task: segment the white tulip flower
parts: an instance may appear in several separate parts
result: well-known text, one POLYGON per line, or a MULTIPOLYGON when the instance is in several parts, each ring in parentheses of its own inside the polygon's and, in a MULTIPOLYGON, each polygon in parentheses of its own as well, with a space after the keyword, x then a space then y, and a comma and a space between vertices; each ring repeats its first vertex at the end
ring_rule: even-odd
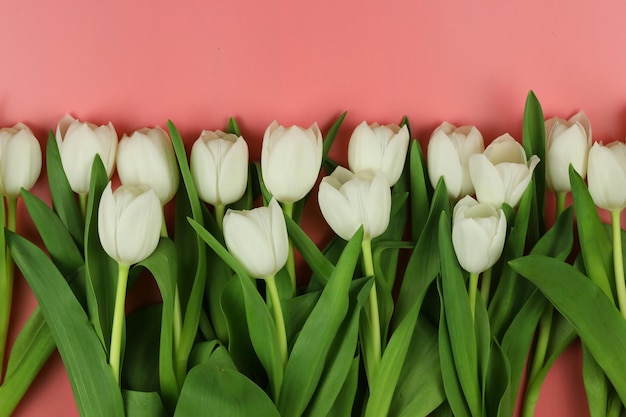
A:
POLYGON ((390 187, 396 184, 402 172, 404 166, 410 138, 407 126, 400 127, 394 124, 382 125, 375 123, 368 125, 364 120, 354 130, 349 141, 348 152, 348 163, 351 171, 355 172, 364 171, 370 171, 373 175, 378 172, 384 173, 390 187))
POLYGON ((539 162, 539 158, 534 155, 527 161, 525 152, 521 144, 507 133, 497 138, 485 149, 484 153, 472 155, 469 161, 470 176, 475 189, 477 200, 481 203, 491 204, 498 209, 504 203, 516 208, 532 178, 533 171, 539 162))
POLYGON ((471 273, 479 274, 491 268, 500 258, 504 245, 506 233, 506 218, 502 209, 497 209, 491 205, 479 203, 470 196, 466 196, 455 205, 453 215, 452 237, 453 245, 458 261, 462 268, 471 273))
POLYGON ((224 206, 238 201, 243 195, 246 189, 248 177, 249 150, 246 141, 240 136, 226 133, 219 131, 203 131, 192 147, 190 158, 190 169, 200 197, 204 201, 215 206, 224 206))
POLYGON ((587 174, 588 188, 594 203, 601 208, 612 211, 620 211, 626 208, 626 144, 622 142, 613 142, 606 145, 599 143, 594 143, 589 153, 588 170, 587 174))
POLYGON ((316 122, 307 129, 296 126, 284 127, 274 121, 266 129, 262 145, 261 158, 261 165, 263 180, 267 189, 277 200, 283 203, 293 203, 302 199, 309 193, 315 184, 321 167, 323 149, 322 134, 316 122))
POLYGON ((74 192, 82 194, 88 193, 90 183, 92 166, 96 153, 100 156, 109 178, 112 176, 115 164, 116 149, 118 142, 117 134, 112 124, 97 126, 93 123, 81 122, 66 114, 59 122, 56 129, 56 140, 59 148, 62 164, 69 183, 74 192))
POLYGON ((282 209, 275 199, 272 199, 267 207, 261 207, 250 210, 235 210, 229 209, 224 217, 223 223, 224 237, 227 248, 231 253, 242 265, 250 277, 266 279, 272 277, 285 266, 288 257, 289 247, 288 235, 282 209))
POLYGON ((345 240, 350 240, 359 227, 363 226, 364 232, 364 240, 370 240, 384 233, 389 225, 391 206, 391 192, 386 178, 383 174, 379 173, 372 177, 368 172, 360 172, 356 174, 342 167, 337 167, 330 176, 323 178, 320 184, 318 198, 320 209, 326 221, 336 234, 345 240))
POLYGON ((118 145, 116 162, 118 175, 123 185, 146 185, 154 190, 163 205, 172 199, 178 189, 179 181, 178 166, 171 141, 167 133, 161 127, 143 128, 133 132, 130 136, 124 135, 118 145))
POLYGON ((450 123, 444 122, 433 132, 429 141, 427 153, 427 164, 428 172, 432 186, 435 188, 440 178, 444 178, 449 197, 455 199, 475 193, 469 173, 469 159, 472 155, 482 153, 484 149, 483 137, 476 127, 468 126, 456 127, 450 123))
POLYGON ((555 117, 545 121, 546 143, 546 184, 548 188, 557 193, 565 193, 571 191, 569 175, 569 165, 571 164, 576 172, 584 179, 587 171, 588 156, 592 141, 591 127, 589 121, 583 112, 579 112, 568 120, 555 117))
POLYGON ((0 129, 0 193, 11 198, 16 198, 20 193, 22 188, 27 190, 31 189, 39 177, 42 166, 42 151, 39 143, 30 129, 22 123, 17 123, 14 127, 0 129))
POLYGON ((131 265, 143 261, 154 251, 158 244, 163 220, 162 208, 158 197, 153 190, 145 186, 137 186, 123 185, 113 192, 110 181, 102 195, 99 206, 98 215, 98 230, 100 241, 105 252, 120 264, 131 265))

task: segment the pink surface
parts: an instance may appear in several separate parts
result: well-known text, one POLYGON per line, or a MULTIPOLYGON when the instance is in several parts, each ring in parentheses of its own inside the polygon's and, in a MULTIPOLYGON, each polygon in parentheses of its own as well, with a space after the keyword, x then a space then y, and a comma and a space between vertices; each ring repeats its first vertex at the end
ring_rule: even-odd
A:
MULTIPOLYGON (((590 118, 595 139, 609 141, 625 136, 626 36, 623 26, 626 4, 623 0, 574 1, 428 0, 382 1, 378 0, 297 2, 285 0, 263 2, 182 0, 175 3, 158 0, 96 2, 92 0, 53 2, 0 0, 2 23, 0 31, 0 127, 24 120, 42 138, 67 111, 84 120, 114 123, 120 133, 173 120, 190 143, 203 128, 223 128, 229 116, 236 116, 250 145, 253 159, 259 160, 261 134, 273 118, 284 124, 318 122, 326 129, 341 111, 349 110, 335 156, 344 161, 348 134, 360 121, 396 122, 408 114, 416 136, 424 145, 430 132, 443 121, 477 125, 488 141, 507 131, 519 139, 524 101, 529 88, 536 92, 547 116, 569 116, 582 108, 590 118)), ((584 415, 578 348, 572 348, 557 364, 540 399, 538 416, 584 415)), ((53 357, 15 416, 76 416, 69 386, 57 356, 53 357)), ((20 284, 16 295, 17 322, 21 324, 34 304, 28 289, 20 284)))

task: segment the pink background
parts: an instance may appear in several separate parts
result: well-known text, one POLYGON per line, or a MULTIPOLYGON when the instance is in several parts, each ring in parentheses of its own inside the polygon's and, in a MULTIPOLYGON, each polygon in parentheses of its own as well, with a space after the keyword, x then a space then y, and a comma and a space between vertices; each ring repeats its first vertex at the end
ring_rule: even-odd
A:
MULTIPOLYGON (((596 141, 622 139, 626 133, 626 76, 626 33, 623 27, 626 5, 623 0, 572 1, 434 0, 382 0, 297 2, 286 0, 259 2, 248 1, 78 0, 59 2, 0 0, 2 23, 0 30, 0 127, 23 121, 33 128, 41 140, 67 111, 82 119, 100 123, 112 121, 120 134, 145 126, 164 125, 168 118, 174 121, 190 144, 202 129, 224 128, 229 116, 236 116, 251 147, 252 157, 258 161, 263 130, 274 118, 283 124, 308 125, 317 120, 325 130, 343 110, 349 110, 334 156, 343 162, 349 134, 359 121, 398 122, 404 114, 409 116, 415 135, 424 145, 431 131, 444 120, 457 124, 475 124, 488 142, 505 131, 520 139, 523 105, 528 90, 535 90, 547 116, 568 117, 582 108, 590 119, 596 141)), ((537 409, 540 416, 584 415, 584 394, 580 377, 580 349, 577 345, 563 356, 549 376, 537 409)), ((15 416, 77 416, 70 388, 59 359, 55 354, 19 408, 15 416)), ((29 290, 21 283, 16 290, 16 323, 20 327, 34 305, 29 290)))

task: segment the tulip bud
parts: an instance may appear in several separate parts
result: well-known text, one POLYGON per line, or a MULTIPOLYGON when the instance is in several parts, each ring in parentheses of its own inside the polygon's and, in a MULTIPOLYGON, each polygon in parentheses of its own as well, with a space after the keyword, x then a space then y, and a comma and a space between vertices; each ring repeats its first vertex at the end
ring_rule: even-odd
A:
POLYGON ((462 268, 471 273, 479 274, 491 268, 501 256, 505 240, 506 230, 506 218, 502 209, 497 209, 488 204, 480 204, 470 196, 466 196, 457 203, 454 208, 452 234, 453 245, 458 261, 462 268))
POLYGON ((512 207, 517 206, 530 182, 535 168, 539 162, 539 158, 534 155, 527 161, 525 152, 521 144, 508 134, 504 134, 493 141, 485 150, 483 154, 472 155, 469 162, 470 174, 476 193, 476 197, 479 202, 493 205, 494 207, 500 208, 504 202, 512 207))
POLYGON ((587 118, 583 112, 579 112, 567 121, 557 117, 551 118, 545 122, 546 142, 546 183, 549 189, 557 193, 565 193, 571 191, 569 176, 569 167, 571 163, 575 171, 584 179, 586 175, 588 159, 588 155, 592 140, 591 127, 587 118))
POLYGON ((89 191, 92 164, 97 153, 100 157, 110 179, 114 169, 116 149, 118 140, 117 134, 112 124, 97 126, 91 123, 81 122, 66 114, 58 123, 56 131, 56 140, 59 148, 62 164, 66 175, 71 187, 74 192, 84 194, 89 191))
POLYGON ((289 245, 287 231, 282 209, 274 198, 267 207, 261 207, 250 210, 240 211, 229 209, 226 214, 223 221, 224 237, 227 248, 231 253, 242 265, 246 271, 251 277, 265 279, 273 276, 286 265, 289 249, 289 245))
POLYGON ((368 172, 360 172, 356 174, 342 167, 337 167, 330 176, 323 178, 320 184, 318 198, 320 209, 326 221, 336 234, 345 240, 350 240, 359 227, 363 226, 365 240, 370 240, 385 232, 389 224, 391 207, 391 191, 384 175, 379 173, 372 177, 368 172))
POLYGON ((454 199, 475 193, 469 173, 469 159, 471 155, 482 153, 484 149, 483 137, 475 126, 467 126, 457 127, 444 121, 432 134, 428 145, 427 156, 427 167, 432 186, 436 187, 439 178, 443 176, 450 199, 454 199))
POLYGON ((179 184, 179 177, 178 166, 171 141, 167 133, 159 127, 150 129, 144 128, 136 131, 130 136, 124 135, 118 146, 117 155, 117 169, 119 177, 123 185, 146 185, 154 190, 163 205, 172 199, 176 192, 179 184))
POLYGON ((296 126, 286 128, 273 121, 265 132, 262 145, 261 160, 262 175, 266 187, 277 200, 284 203, 293 203, 302 199, 311 191, 317 179, 321 165, 323 148, 322 135, 316 122, 307 129, 296 126))
POLYGON ((373 175, 378 172, 384 173, 390 187, 396 184, 402 172, 405 162, 409 141, 409 132, 406 126, 400 127, 394 124, 381 126, 377 122, 369 125, 364 121, 356 127, 351 136, 348 148, 348 161, 350 169, 354 172, 365 171, 370 171, 373 175))
POLYGON ((240 199, 243 195, 247 187, 249 154, 247 144, 244 139, 233 134, 227 134, 219 130, 214 132, 210 131, 203 131, 192 147, 190 158, 190 168, 192 176, 197 187, 200 198, 204 201, 215 206, 232 204, 240 199))
POLYGON ((35 137, 30 129, 22 123, 18 123, 13 128, 0 128, 0 193, 11 198, 17 197, 20 193, 22 188, 29 190, 35 183, 40 175, 42 164, 42 152, 38 141, 35 137))
POLYGON ((135 186, 123 185, 113 192, 110 181, 102 195, 99 206, 98 217, 98 232, 102 246, 107 254, 121 264, 130 265, 143 261, 154 251, 158 244, 162 225, 162 208, 158 197, 153 190, 145 186, 135 186))
POLYGON ((606 145, 599 143, 594 143, 589 153, 588 170, 587 174, 588 186, 589 191, 594 202, 599 207, 610 211, 623 210, 626 206, 626 144, 622 142, 613 142, 606 145))

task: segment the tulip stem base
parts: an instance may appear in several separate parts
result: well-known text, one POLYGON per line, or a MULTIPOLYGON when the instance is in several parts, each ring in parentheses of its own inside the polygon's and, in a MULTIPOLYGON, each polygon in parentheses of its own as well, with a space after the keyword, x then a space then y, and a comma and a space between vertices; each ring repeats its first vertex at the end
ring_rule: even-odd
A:
POLYGON ((277 288, 274 275, 271 276, 265 279, 266 285, 269 292, 270 299, 272 306, 272 310, 277 333, 279 347, 283 363, 283 370, 286 366, 288 358, 288 352, 286 332, 283 314, 280 299, 277 288))
POLYGON ((615 279, 619 309, 625 319, 626 317, 626 284, 624 280, 624 274, 621 235, 621 210, 612 210, 611 213, 612 231, 613 237, 613 254, 615 279))
POLYGON ((568 195, 564 192, 559 192, 561 193, 556 193, 556 202, 555 219, 555 223, 561 213, 563 213, 565 209, 566 199, 566 195, 568 195))
POLYGON ((214 207, 214 214, 216 222, 221 232, 222 230, 223 232, 223 221, 225 213, 225 205, 221 204, 216 204, 214 207))
POLYGON ((480 290, 483 301, 487 308, 490 298, 491 286, 492 278, 491 280, 492 274, 492 267, 483 272, 481 282, 481 286, 480 290))
POLYGON ((125 319, 125 305, 128 275, 130 266, 123 263, 118 263, 118 277, 114 312, 109 361, 115 380, 119 383, 120 379, 121 365, 121 350, 123 330, 125 319))
POLYGON ((86 193, 79 193, 78 195, 79 205, 80 211, 83 217, 83 220, 86 219, 87 208, 88 200, 88 194, 86 193))
POLYGON ((479 274, 477 273, 470 273, 469 282, 468 292, 468 296, 471 314, 473 321, 475 317, 475 311, 476 297, 478 284, 479 274))

